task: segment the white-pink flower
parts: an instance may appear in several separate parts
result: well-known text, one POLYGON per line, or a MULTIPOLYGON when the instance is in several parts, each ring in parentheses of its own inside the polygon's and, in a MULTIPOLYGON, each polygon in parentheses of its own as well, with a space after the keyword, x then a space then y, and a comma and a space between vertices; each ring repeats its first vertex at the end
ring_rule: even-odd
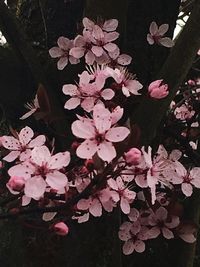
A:
POLYGON ((145 251, 145 243, 144 241, 148 239, 148 228, 144 226, 136 227, 135 226, 133 222, 133 224, 129 222, 124 222, 120 227, 120 229, 118 235, 120 240, 125 241, 125 242, 122 249, 124 254, 126 255, 130 255, 131 254, 135 251, 139 253, 141 253, 145 251))
POLYGON ((8 162, 12 162, 13 161, 19 157, 20 161, 24 161, 30 157, 31 150, 32 148, 41 146, 44 144, 46 139, 44 135, 40 135, 33 139, 34 133, 32 129, 30 127, 26 126, 26 127, 22 129, 16 137, 18 138, 16 138, 12 136, 2 136, 1 138, 2 146, 7 149, 11 151, 8 155, 3 158, 4 160, 8 162))
POLYGON ((117 68, 113 69, 109 67, 107 67, 107 73, 109 73, 109 74, 121 88, 122 89, 122 93, 127 97, 129 97, 131 94, 136 95, 141 95, 138 92, 143 86, 140 82, 133 78, 135 77, 125 69, 123 68, 119 69, 117 68))
POLYGON ((176 167, 176 174, 177 174, 172 181, 173 183, 173 181, 177 184, 181 184, 181 189, 184 195, 188 197, 192 195, 193 191, 193 186, 197 188, 200 188, 200 169, 199 167, 195 167, 188 171, 185 168, 180 162, 176 162, 175 169, 176 167))
POLYGON ((46 190, 47 186, 58 191, 61 190, 65 193, 65 189, 68 185, 68 180, 65 174, 59 170, 68 165, 70 161, 70 156, 69 152, 58 153, 52 156, 49 150, 45 145, 40 147, 35 147, 31 152, 31 157, 29 161, 14 166, 9 169, 8 173, 11 177, 16 176, 22 177, 25 179, 25 183, 24 192, 26 196, 37 200, 42 197, 46 190))
POLYGON ((116 123, 120 118, 120 117, 113 123, 113 114, 116 116, 116 114, 112 113, 101 104, 96 104, 93 109, 93 119, 79 119, 72 123, 72 132, 77 138, 87 139, 77 148, 76 153, 78 157, 86 159, 90 159, 97 151, 97 155, 103 160, 109 162, 116 157, 116 151, 113 143, 122 141, 128 136, 130 132, 128 128, 124 127, 114 127, 114 123, 116 123))
POLYGON ((163 84, 163 80, 161 79, 162 80, 157 80, 151 83, 148 88, 148 91, 151 97, 157 99, 161 99, 166 97, 169 93, 168 89, 168 85, 167 84, 163 84))
POLYGON ((168 212, 164 207, 160 207, 154 212, 152 212, 148 218, 149 225, 153 227, 149 230, 149 238, 155 238, 159 236, 162 233, 165 238, 168 239, 174 238, 174 235, 171 229, 176 228, 179 224, 180 222, 179 217, 175 216, 170 216, 169 217, 168 212))
POLYGON ((92 74, 90 74, 86 71, 83 72, 83 73, 79 75, 80 80, 78 85, 68 84, 64 85, 63 88, 63 93, 72 97, 65 103, 65 108, 70 110, 76 108, 79 104, 86 112, 91 112, 93 108, 97 101, 101 99, 105 100, 109 100, 113 98, 114 96, 114 91, 108 88, 104 89, 103 89, 106 79, 105 71, 100 73, 96 73, 96 75, 92 74))
POLYGON ((192 107, 188 105, 184 104, 183 104, 179 107, 178 107, 174 110, 174 114, 177 119, 182 120, 186 120, 192 118, 194 116, 195 112, 193 109, 192 111, 192 107))
POLYGON ((158 25, 153 21, 150 25, 149 31, 151 32, 147 34, 147 40, 150 45, 157 44, 167 47, 171 47, 175 44, 174 43, 169 37, 164 37, 165 33, 168 31, 169 27, 169 25, 167 24, 162 24, 162 25, 158 27, 158 25))
POLYGON ((57 42, 58 46, 59 47, 52 47, 49 51, 50 56, 53 58, 57 58, 59 59, 57 63, 57 67, 59 70, 63 70, 67 65, 69 61, 71 64, 75 64, 79 63, 79 60, 71 55, 69 53, 70 49, 74 46, 73 41, 74 40, 70 40, 67 38, 62 36, 60 37, 59 37, 57 42))
POLYGON ((128 189, 126 185, 124 183, 121 177, 117 177, 115 181, 112 177, 108 180, 108 184, 112 190, 115 190, 112 193, 113 200, 117 203, 120 199, 120 205, 122 212, 126 214, 130 213, 130 205, 134 200, 136 196, 136 193, 133 191, 128 189))

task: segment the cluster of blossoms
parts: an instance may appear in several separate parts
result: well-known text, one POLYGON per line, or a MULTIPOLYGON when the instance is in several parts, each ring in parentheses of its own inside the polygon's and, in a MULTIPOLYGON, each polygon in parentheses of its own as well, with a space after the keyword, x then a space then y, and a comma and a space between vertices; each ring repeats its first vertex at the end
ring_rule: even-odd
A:
MULTIPOLYGON (((87 65, 86 69, 80 73, 76 83, 63 85, 63 93, 69 97, 65 104, 64 108, 68 110, 76 109, 79 105, 83 109, 82 116, 77 114, 77 119, 71 124, 71 130, 76 140, 68 151, 54 153, 55 148, 51 141, 43 135, 34 136, 33 130, 27 126, 19 132, 12 131, 13 136, 2 136, 1 139, 3 164, 8 163, 8 179, 6 185, 11 194, 16 195, 22 206, 38 205, 50 210, 43 214, 43 220, 52 223, 51 227, 59 236, 67 235, 69 231, 68 220, 76 220, 80 223, 88 221, 91 215, 95 217, 101 217, 104 211, 111 213, 117 206, 127 220, 122 223, 119 230, 119 237, 123 242, 123 252, 127 255, 135 251, 140 253, 145 250, 145 241, 155 238, 162 234, 164 238, 169 239, 180 236, 186 242, 195 242, 195 229, 189 224, 182 221, 181 214, 175 214, 174 210, 170 208, 171 204, 170 194, 174 194, 178 199, 191 196, 194 188, 200 188, 200 168, 196 167, 186 169, 181 162, 185 155, 178 150, 172 150, 170 155, 161 144, 154 155, 151 147, 145 148, 128 147, 131 131, 127 125, 122 125, 124 109, 121 105, 128 98, 136 97, 141 94, 142 84, 124 66, 131 64, 131 57, 120 53, 119 47, 113 42, 120 36, 116 31, 119 22, 114 19, 96 24, 87 18, 83 18, 84 30, 73 41, 61 36, 58 40, 58 47, 53 47, 49 52, 53 58, 58 58, 58 69, 63 69, 68 63, 77 64, 83 56, 87 65), (63 206, 62 215, 58 213, 63 206), (75 160, 74 165, 70 152, 75 160)), ((150 29, 151 36, 147 35, 150 44, 157 43, 170 47, 168 38, 162 36, 169 30, 166 25, 158 27, 152 22, 150 29)), ((168 85, 161 79, 152 82, 148 87, 148 96, 155 99, 161 99, 168 96, 168 85)), ((25 119, 40 109, 40 97, 36 95, 32 105, 28 105, 30 111, 20 118, 25 119)))

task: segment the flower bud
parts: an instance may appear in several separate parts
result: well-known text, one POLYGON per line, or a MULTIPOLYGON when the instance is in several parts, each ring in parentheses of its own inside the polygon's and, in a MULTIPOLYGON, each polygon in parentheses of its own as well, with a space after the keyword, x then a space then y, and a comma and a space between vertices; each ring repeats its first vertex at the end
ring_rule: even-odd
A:
POLYGON ((68 226, 63 222, 58 222, 60 223, 56 223, 53 227, 53 228, 57 235, 59 235, 64 236, 68 234, 69 230, 68 226))
POLYGON ((25 182, 24 178, 22 177, 12 176, 9 180, 7 184, 7 187, 11 189, 12 190, 17 191, 21 191, 23 189, 25 182))
POLYGON ((125 154, 125 159, 128 164, 137 165, 138 165, 141 159, 141 155, 142 155, 140 150, 136 148, 132 148, 126 153, 125 154))
POLYGON ((157 99, 161 99, 165 97, 169 94, 168 87, 168 85, 166 84, 162 84, 163 82, 163 80, 157 80, 153 82, 149 85, 148 90, 151 97, 157 99))

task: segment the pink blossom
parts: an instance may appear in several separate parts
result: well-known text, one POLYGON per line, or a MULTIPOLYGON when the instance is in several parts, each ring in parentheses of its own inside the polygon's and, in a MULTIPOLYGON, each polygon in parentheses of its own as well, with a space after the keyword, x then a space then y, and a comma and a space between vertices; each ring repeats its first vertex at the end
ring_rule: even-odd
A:
POLYGON ((75 64, 79 63, 79 60, 68 53, 73 46, 73 40, 69 40, 68 38, 61 36, 63 37, 59 37, 57 42, 58 46, 59 47, 52 47, 49 51, 50 56, 53 58, 59 58, 57 65, 57 68, 60 70, 62 70, 67 66, 68 62, 68 60, 71 64, 75 64))
POLYGON ((117 177, 116 181, 112 178, 111 177, 108 181, 108 184, 112 190, 114 190, 112 194, 113 200, 117 202, 120 200, 120 206, 123 213, 128 214, 130 211, 130 202, 131 204, 134 200, 136 196, 136 194, 135 192, 128 189, 125 185, 121 177, 117 177))
POLYGON ((174 42, 168 37, 163 37, 168 30, 169 29, 169 25, 167 24, 162 24, 159 28, 157 24, 155 24, 157 23, 153 21, 150 25, 149 31, 151 32, 148 34, 147 35, 147 40, 150 45, 157 44, 164 46, 168 48, 172 47, 174 44, 174 42))
POLYGON ((114 206, 112 201, 111 194, 109 188, 107 188, 100 191, 93 196, 92 196, 87 199, 81 199, 77 204, 77 208, 80 210, 89 211, 89 213, 93 215, 95 217, 100 217, 102 214, 102 206, 107 212, 111 212, 112 211, 114 206), (111 205, 108 205, 108 202, 111 202, 111 205))
POLYGON ((107 71, 109 74, 116 82, 121 87, 123 94, 127 97, 131 96, 130 95, 130 94, 137 95, 141 95, 137 92, 143 87, 141 83, 135 79, 134 80, 134 76, 125 69, 121 68, 122 69, 116 69, 118 68, 113 69, 109 67, 108 66, 107 71))
POLYGON ((187 171, 183 165, 179 162, 176 162, 175 168, 176 166, 176 172, 177 176, 175 178, 174 176, 173 182, 177 184, 181 184, 181 189, 184 195, 188 197, 192 195, 193 191, 193 186, 197 188, 200 188, 200 169, 199 167, 195 167, 193 168, 189 171, 187 171))
POLYGON ((109 61, 109 66, 115 67, 119 65, 120 66, 126 66, 130 64, 132 60, 132 57, 126 54, 120 54, 120 50, 118 47, 115 51, 111 52, 109 52, 110 62, 109 61))
POLYGON ((139 149, 135 148, 131 148, 126 154, 125 152, 125 159, 128 164, 137 165, 138 165, 141 159, 142 155, 141 151, 139 149))
POLYGON ((45 145, 40 147, 35 147, 31 152, 31 156, 30 160, 20 164, 14 166, 9 169, 8 173, 11 177, 14 176, 21 176, 25 178, 25 183, 24 192, 26 196, 37 200, 42 197, 45 191, 47 186, 58 191, 62 189, 64 193, 65 189, 68 183, 68 180, 65 174, 60 171, 59 170, 68 165, 70 160, 70 156, 69 152, 58 153, 52 156, 49 150, 45 145))
POLYGON ((93 109, 93 119, 79 119, 72 123, 72 132, 77 138, 87 139, 77 148, 76 153, 78 157, 86 159, 90 159, 97 151, 97 155, 103 160, 109 162, 116 157, 116 151, 114 145, 113 147, 113 142, 120 142, 124 140, 128 136, 130 132, 126 127, 114 127, 112 121, 112 117, 113 113, 112 113, 101 104, 97 104, 93 109))
POLYGON ((171 229, 175 228, 179 225, 180 221, 178 217, 176 216, 170 216, 168 215, 168 211, 163 207, 159 207, 155 212, 150 215, 148 219, 149 223, 149 225, 153 226, 148 233, 150 238, 155 238, 159 236, 162 233, 165 238, 168 239, 174 238, 174 235, 171 229))
POLYGON ((185 104, 181 105, 180 107, 178 107, 174 110, 174 114, 176 118, 182 120, 186 120, 192 118, 194 116, 195 112, 191 107, 185 104))
POLYGON ((120 240, 125 241, 125 242, 122 249, 123 249, 123 253, 126 255, 130 255, 131 254, 135 251, 139 253, 141 253, 145 251, 145 245, 144 241, 148 239, 148 228, 144 226, 140 227, 135 227, 134 224, 133 224, 129 222, 124 222, 120 227, 119 233, 118 233, 120 240))
POLYGON ((101 99, 105 100, 109 100, 113 98, 114 96, 114 91, 108 88, 104 89, 103 88, 107 77, 106 76, 104 71, 100 71, 92 74, 90 74, 86 71, 85 71, 80 75, 79 76, 80 80, 78 85, 68 84, 64 85, 63 88, 63 93, 72 97, 65 103, 65 108, 68 109, 73 109, 80 105, 85 111, 90 112, 91 112, 93 108, 97 101, 101 99), (91 80, 95 80, 92 83, 91 80))
POLYGON ((149 85, 148 90, 151 97, 157 99, 161 99, 166 97, 169 93, 168 89, 168 85, 167 84, 163 84, 163 80, 157 80, 153 82, 149 85))
POLYGON ((12 162, 13 161, 19 157, 19 158, 22 162, 30 157, 31 149, 38 146, 42 146, 45 142, 45 138, 46 139, 44 135, 40 135, 33 139, 34 134, 31 128, 27 126, 21 130, 19 134, 17 134, 17 138, 10 136, 3 136, 1 139, 3 147, 11 151, 8 155, 3 158, 4 160, 8 162, 12 162))
POLYGON ((57 235, 64 236, 68 234, 69 230, 68 226, 63 222, 58 222, 60 223, 56 223, 53 227, 53 228, 57 235))

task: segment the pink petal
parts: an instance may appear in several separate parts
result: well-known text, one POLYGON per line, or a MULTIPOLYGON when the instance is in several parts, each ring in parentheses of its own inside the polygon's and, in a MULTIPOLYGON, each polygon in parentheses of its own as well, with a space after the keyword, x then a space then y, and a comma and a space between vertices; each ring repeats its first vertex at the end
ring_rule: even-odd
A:
POLYGON ((104 142, 99 145, 97 149, 97 153, 100 158, 105 161, 109 162, 113 160, 116 156, 116 151, 112 143, 104 141, 104 142))
POLYGON ((96 133, 95 134, 95 129, 91 121, 85 121, 87 120, 83 121, 78 120, 72 123, 72 132, 76 137, 85 139, 94 138, 96 133))
POLYGON ((161 221, 165 221, 167 219, 168 211, 163 207, 161 207, 157 209, 155 213, 157 219, 161 221))
POLYGON ((171 239, 174 238, 174 235, 172 231, 165 227, 164 227, 161 229, 162 231, 163 236, 167 239, 171 239))
POLYGON ((128 55, 124 54, 121 54, 118 58, 117 60, 118 64, 123 65, 121 66, 126 66, 130 64, 132 60, 132 57, 128 55))
POLYGON ((95 57, 93 53, 89 50, 86 54, 85 57, 86 64, 91 65, 93 65, 95 60, 95 57))
POLYGON ((150 34, 147 34, 147 40, 150 45, 153 45, 155 42, 153 38, 150 34))
MULTIPOLYGON (((117 32, 108 32, 110 33, 105 33, 105 42, 107 43, 112 42, 119 38, 119 33, 117 32)), ((117 46, 116 47, 117 49, 117 46)))
POLYGON ((96 24, 93 28, 92 36, 97 40, 104 40, 104 37, 105 35, 101 28, 102 27, 100 27, 97 25, 96 24))
POLYGON ((105 50, 107 50, 109 52, 113 52, 117 49, 117 45, 113 43, 108 43, 103 46, 105 50))
POLYGON ((79 104, 80 106, 80 102, 81 102, 79 98, 75 97, 73 97, 67 101, 66 102, 64 106, 64 108, 70 110, 75 109, 79 104))
POLYGON ((149 239, 153 239, 158 237, 159 236, 161 232, 159 228, 157 226, 152 228, 151 228, 148 233, 149 239))
POLYGON ((31 198, 24 195, 22 198, 22 206, 26 206, 31 202, 31 198))
POLYGON ((101 104, 97 104, 93 109, 93 117, 95 126, 99 133, 105 133, 111 126, 111 114, 108 109, 107 109, 101 104))
POLYGON ((114 96, 115 94, 113 90, 111 89, 105 89, 101 92, 101 96, 102 96, 104 100, 111 100, 114 96))
POLYGON ((94 106, 95 100, 95 98, 93 97, 88 97, 86 98, 82 101, 81 106, 86 112, 91 112, 94 106))
POLYGON ((79 83, 81 86, 86 85, 88 85, 91 79, 91 75, 86 71, 83 71, 79 76, 80 81, 79 82, 79 83))
POLYGON ((19 118, 21 120, 25 120, 26 119, 36 112, 37 110, 38 109, 34 108, 33 109, 29 111, 19 118))
POLYGON ((143 86, 139 81, 135 80, 129 80, 128 82, 127 80, 126 86, 131 93, 135 95, 140 95, 140 93, 138 93, 139 90, 143 88, 143 86))
POLYGON ((167 24, 162 24, 158 29, 158 33, 161 37, 162 36, 168 31, 169 27, 169 25, 167 24))
POLYGON ((127 97, 131 96, 130 95, 129 89, 125 86, 123 84, 122 89, 122 93, 127 97))
POLYGON ((35 176, 27 180, 27 182, 25 184, 24 192, 27 197, 30 197, 37 200, 41 197, 42 197, 44 193, 46 188, 46 184, 44 180, 41 176, 35 176))
POLYGON ((67 38, 62 36, 58 38, 57 43, 59 47, 63 50, 68 50, 70 45, 70 40, 67 38))
POLYGON ((20 149, 20 145, 19 141, 15 138, 11 136, 4 136, 0 138, 2 139, 1 140, 3 147, 4 147, 10 150, 18 150, 20 149))
POLYGON ((112 112, 111 116, 112 118, 112 125, 116 124, 122 117, 123 115, 123 110, 124 112, 123 108, 122 108, 119 106, 117 106, 112 112))
POLYGON ((170 48, 175 45, 174 44, 173 40, 169 39, 171 38, 165 37, 163 39, 162 37, 159 41, 159 43, 163 46, 168 47, 166 48, 170 48))
POLYGON ((69 62, 73 65, 80 63, 80 60, 70 55, 69 58, 69 62))
POLYGON ((77 208, 80 210, 88 210, 90 206, 91 200, 92 199, 82 199, 80 200, 79 200, 77 204, 77 208))
POLYGON ((182 191, 184 194, 184 195, 188 197, 192 195, 193 191, 192 185, 188 183, 182 183, 181 187, 182 191))
POLYGON ((12 177, 13 176, 24 177, 22 178, 27 179, 31 177, 31 174, 33 174, 33 169, 29 167, 28 163, 27 165, 17 164, 19 165, 16 165, 12 167, 8 170, 8 174, 12 177))
POLYGON ((94 141, 90 140, 86 140, 77 148, 76 152, 77 156, 84 159, 91 159, 96 152, 97 150, 97 145, 94 141))
POLYGON ((38 136, 30 142, 28 146, 29 148, 33 148, 37 146, 41 146, 45 143, 46 139, 47 138, 43 135, 40 135, 38 136))
POLYGON ((82 35, 79 35, 74 39, 74 43, 75 47, 81 47, 85 46, 86 42, 83 36, 82 35))
POLYGON ((119 231, 118 235, 120 240, 125 241, 129 241, 127 240, 131 239, 131 235, 129 231, 123 230, 125 231, 119 231))
POLYGON ((135 247, 132 241, 131 240, 127 240, 129 241, 125 242, 122 249, 123 249, 123 253, 126 255, 128 255, 132 254, 135 248, 135 247))
POLYGON ((27 149, 21 153, 19 158, 21 162, 22 161, 25 161, 31 158, 31 149, 27 149))
POLYGON ((63 56, 63 51, 58 47, 52 47, 49 51, 50 56, 53 58, 58 58, 63 56))
POLYGON ((95 25, 93 21, 92 21, 86 17, 84 17, 82 23, 83 21, 83 25, 86 29, 91 30, 92 30, 94 26, 95 25))
POLYGON ((124 127, 115 127, 110 129, 109 129, 105 136, 106 139, 111 142, 120 142, 122 141, 129 135, 130 131, 128 128, 124 127))
POLYGON ((128 200, 122 197, 121 198, 120 205, 121 209, 124 214, 129 214, 130 212, 130 205, 128 201, 126 201, 128 200))
POLYGON ((68 57, 61 57, 57 63, 57 66, 58 70, 62 70, 67 66, 68 62, 68 57))
POLYGON ((66 152, 61 153, 63 152, 58 153, 51 157, 51 159, 48 165, 50 169, 58 169, 58 170, 64 167, 68 166, 68 165, 70 161, 70 153, 66 151, 66 152))
POLYGON ((65 84, 62 89, 63 93, 66 95, 73 96, 71 97, 75 96, 79 94, 79 91, 76 85, 70 84, 65 84))
POLYGON ((110 178, 107 182, 111 189, 113 189, 117 191, 118 190, 118 186, 116 182, 113 178, 110 178))
MULTIPOLYGON (((116 60, 120 55, 120 49, 117 47, 115 51, 111 52, 109 52, 109 56, 114 60, 116 60)), ((120 64, 119 61, 118 63, 120 64)))
POLYGON ((151 35, 153 35, 157 34, 158 30, 158 26, 157 26, 156 22, 152 21, 154 22, 151 22, 149 30, 151 35))
POLYGON ((81 47, 74 47, 70 50, 69 55, 70 55, 74 57, 75 58, 79 59, 84 56, 85 52, 85 48, 81 47))
POLYGON ((89 212, 95 217, 100 217, 102 214, 102 206, 98 199, 93 199, 90 207, 89 208, 89 212))
POLYGON ((145 251, 145 243, 141 240, 137 240, 135 243, 135 251, 139 253, 141 253, 145 251))
POLYGON ((118 26, 118 20, 116 19, 109 19, 111 20, 106 20, 103 25, 103 30, 110 32, 111 31, 115 31, 118 26))
POLYGON ((103 48, 98 46, 93 46, 92 49, 91 49, 95 56, 100 57, 103 53, 103 48))
POLYGON ((178 216, 172 216, 171 221, 172 222, 167 223, 169 222, 165 222, 166 227, 170 229, 177 227, 180 223, 180 220, 178 216))
POLYGON ((31 159, 33 162, 34 163, 40 166, 41 166, 46 163, 50 160, 51 156, 49 149, 45 146, 40 146, 42 147, 35 147, 32 151, 31 155, 31 159))
POLYGON ((56 171, 51 172, 53 173, 48 173, 46 176, 46 182, 50 187, 54 189, 59 190, 63 188, 67 185, 68 181, 67 176, 62 173, 58 171, 54 170, 56 171))
POLYGON ((8 155, 3 158, 3 160, 8 161, 6 162, 11 162, 18 158, 19 154, 20 156, 20 151, 11 151, 8 155))
POLYGON ((128 216, 129 220, 133 221, 131 222, 136 222, 138 219, 140 215, 139 211, 137 209, 133 208, 132 208, 128 216))
POLYGON ((21 130, 19 134, 19 140, 23 145, 27 145, 33 137, 34 135, 33 130, 29 127, 27 126, 21 130))

